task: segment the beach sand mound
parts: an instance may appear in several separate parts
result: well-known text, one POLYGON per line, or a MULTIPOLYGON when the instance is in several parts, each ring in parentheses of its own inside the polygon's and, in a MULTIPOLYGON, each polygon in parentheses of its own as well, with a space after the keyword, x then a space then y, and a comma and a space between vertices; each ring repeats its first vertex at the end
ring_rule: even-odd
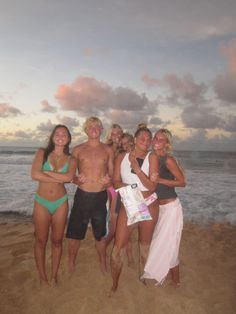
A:
MULTIPOLYGON (((109 313, 122 314, 163 314, 232 314, 236 313, 236 227, 228 225, 212 225, 205 227, 188 223, 184 225, 183 237, 181 247, 181 284, 180 288, 174 288, 168 279, 160 286, 155 286, 151 281, 145 286, 138 280, 138 261, 137 232, 133 233, 132 242, 135 263, 130 267, 125 264, 121 275, 119 289, 112 297, 108 297, 111 284, 111 274, 103 275, 100 271, 91 230, 88 230, 87 237, 83 242, 79 254, 75 271, 72 277, 68 276, 67 269, 67 240, 64 241, 64 250, 60 270, 59 283, 57 287, 40 287, 34 260, 33 246, 34 242, 33 226, 31 222, 1 222, 0 238, 0 314, 7 314, 63 314, 67 313, 74 314, 105 314, 109 313)), ((48 244, 47 253, 48 269, 50 264, 50 247, 48 244)), ((109 247, 108 256, 111 249, 109 247)))

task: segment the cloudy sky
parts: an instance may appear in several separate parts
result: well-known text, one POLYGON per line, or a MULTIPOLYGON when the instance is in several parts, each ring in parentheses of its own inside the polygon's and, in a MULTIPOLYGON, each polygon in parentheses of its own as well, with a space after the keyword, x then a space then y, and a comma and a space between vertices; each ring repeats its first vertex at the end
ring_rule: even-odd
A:
POLYGON ((73 144, 83 141, 84 135, 81 128, 86 117, 93 115, 100 117, 106 130, 111 123, 118 123, 127 131, 134 132, 138 123, 145 122, 154 131, 161 127, 168 127, 175 136, 175 148, 182 149, 236 151, 236 0, 145 0, 40 0, 11 0, 1 1, 0 22, 0 145, 37 146, 43 144, 54 124, 63 123, 69 127, 73 136, 73 144))

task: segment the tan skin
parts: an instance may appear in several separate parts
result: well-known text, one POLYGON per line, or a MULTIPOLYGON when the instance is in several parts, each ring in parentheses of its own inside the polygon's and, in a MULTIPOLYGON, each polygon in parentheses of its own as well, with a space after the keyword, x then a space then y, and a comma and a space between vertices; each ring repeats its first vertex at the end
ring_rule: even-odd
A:
MULTIPOLYGON (((99 192, 105 190, 111 183, 111 179, 113 172, 113 151, 105 144, 100 142, 100 137, 103 129, 97 122, 91 122, 88 126, 85 131, 89 139, 84 143, 77 146, 73 149, 72 155, 77 161, 77 167, 79 174, 73 181, 83 190, 89 192, 99 192)), ((69 239, 69 272, 74 272, 76 260, 81 241, 74 239, 69 239)), ((106 260, 106 246, 104 240, 98 241, 96 240, 95 244, 99 259, 101 270, 103 273, 107 271, 106 260)))
MULTIPOLYGON (((109 234, 108 234, 105 239, 107 247, 113 239, 115 234, 117 218, 117 213, 115 213, 116 202, 117 200, 117 196, 114 197, 110 196, 111 202, 110 212, 109 229, 109 234)), ((131 152, 134 146, 134 142, 129 140, 127 137, 122 137, 122 139, 120 140, 122 133, 116 131, 121 131, 116 129, 115 128, 116 141, 114 142, 118 142, 118 138, 119 140, 123 151, 127 152, 131 152)), ((131 241, 129 241, 126 248, 126 252, 128 260, 128 266, 132 265, 134 261, 132 251, 132 246, 131 241)), ((112 130, 111 134, 111 138, 113 134, 113 143, 114 141, 114 135, 112 130)))
MULTIPOLYGON (((107 236, 104 239, 107 248, 110 243, 114 237, 115 230, 116 226, 116 220, 117 216, 115 212, 117 197, 116 195, 112 195, 108 189, 109 205, 109 232, 107 236)), ((114 160, 115 159, 119 152, 120 143, 121 137, 123 133, 122 129, 117 127, 113 127, 110 131, 110 135, 107 141, 111 140, 113 144, 109 145, 108 145, 111 150, 112 148, 114 160)))
MULTIPOLYGON (((33 219, 35 230, 35 246, 34 250, 36 263, 38 270, 41 284, 49 284, 48 278, 46 272, 45 262, 46 254, 46 247, 50 229, 51 227, 51 241, 52 247, 51 270, 51 275, 50 282, 54 282, 56 284, 58 280, 58 273, 62 252, 62 243, 68 211, 68 202, 66 201, 52 214, 47 211, 49 210, 36 201, 34 203, 33 219)), ((48 157, 50 163, 54 169, 56 171, 63 167, 66 162, 69 161, 69 169, 67 173, 63 174, 50 171, 42 171, 43 157, 44 153, 44 149, 39 149, 36 153, 32 166, 31 175, 33 180, 35 180, 39 182, 37 194, 48 201, 54 201, 60 198, 66 194, 66 190, 64 186, 64 182, 70 182, 74 175, 76 167, 75 160, 64 154, 63 150, 69 139, 67 131, 65 128, 58 128, 55 132, 53 139, 55 147, 48 157)))
POLYGON ((114 154, 115 157, 117 155, 120 145, 121 137, 123 133, 123 131, 119 128, 113 128, 111 131, 110 138, 112 141, 111 149, 112 147, 114 154))
MULTIPOLYGON (((160 183, 166 185, 170 187, 184 187, 186 186, 186 182, 185 177, 182 170, 177 163, 174 157, 169 155, 167 155, 166 164, 168 170, 172 173, 175 178, 174 180, 169 180, 162 178, 159 176, 152 176, 152 178, 156 183, 160 183)), ((166 148, 168 144, 168 140, 166 136, 161 132, 156 132, 152 143, 153 149, 157 156, 164 156, 167 154, 166 149, 166 148)), ((171 269, 170 270, 171 279, 175 285, 180 285, 179 266, 178 264, 177 266, 171 269)), ((174 201, 176 199, 174 198, 170 198, 168 199, 163 199, 159 200, 159 204, 162 205, 167 204, 174 201)))
POLYGON ((121 146, 123 150, 124 151, 129 152, 133 149, 134 145, 134 142, 129 139, 128 137, 124 136, 123 136, 121 140, 121 146))
MULTIPOLYGON (((140 168, 136 158, 142 158, 144 159, 148 152, 149 147, 151 143, 151 137, 148 132, 143 131, 136 137, 136 141, 134 150, 130 153, 129 158, 132 167, 143 184, 148 190, 143 192, 144 199, 145 198, 152 194, 156 187, 156 183, 151 180, 150 178, 152 174, 156 174, 158 171, 158 162, 155 154, 151 153, 149 156, 149 176, 146 175, 140 168)), ((122 205, 118 217, 114 244, 114 248, 119 252, 126 247, 132 232, 134 229, 134 225, 127 226, 127 215, 124 208, 123 204, 122 205)), ((156 201, 149 206, 149 210, 153 220, 139 222, 138 225, 139 243, 145 246, 149 246, 151 242, 152 236, 154 229, 158 216, 158 205, 156 201)), ((114 170, 113 183, 115 188, 119 188, 127 185, 123 182, 122 182, 120 170, 121 163, 126 153, 121 153, 117 158, 115 162, 114 170)), ((115 292, 118 287, 118 283, 120 275, 122 268, 122 266, 118 268, 112 263, 112 270, 113 284, 110 292, 115 292)), ((145 260, 142 260, 142 266, 144 266, 145 260)))

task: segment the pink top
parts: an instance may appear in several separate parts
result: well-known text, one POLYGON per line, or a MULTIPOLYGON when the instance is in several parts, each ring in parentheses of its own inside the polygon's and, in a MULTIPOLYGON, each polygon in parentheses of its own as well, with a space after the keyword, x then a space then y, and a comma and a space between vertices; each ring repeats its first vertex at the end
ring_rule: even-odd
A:
POLYGON ((116 197, 118 193, 116 192, 113 186, 110 186, 107 190, 109 191, 112 197, 112 198, 116 197))

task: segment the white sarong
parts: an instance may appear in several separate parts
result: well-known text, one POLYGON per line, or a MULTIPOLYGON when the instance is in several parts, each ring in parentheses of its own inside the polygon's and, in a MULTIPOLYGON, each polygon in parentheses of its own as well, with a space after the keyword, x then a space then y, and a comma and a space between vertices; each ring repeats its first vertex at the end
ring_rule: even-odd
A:
POLYGON ((151 243, 148 257, 144 269, 144 273, 142 278, 151 279, 155 279, 157 282, 157 284, 162 284, 164 281, 170 269, 178 265, 179 263, 179 249, 183 225, 183 218, 182 207, 180 202, 178 198, 172 202, 165 205, 160 205, 158 222, 157 223, 153 235, 151 243))

